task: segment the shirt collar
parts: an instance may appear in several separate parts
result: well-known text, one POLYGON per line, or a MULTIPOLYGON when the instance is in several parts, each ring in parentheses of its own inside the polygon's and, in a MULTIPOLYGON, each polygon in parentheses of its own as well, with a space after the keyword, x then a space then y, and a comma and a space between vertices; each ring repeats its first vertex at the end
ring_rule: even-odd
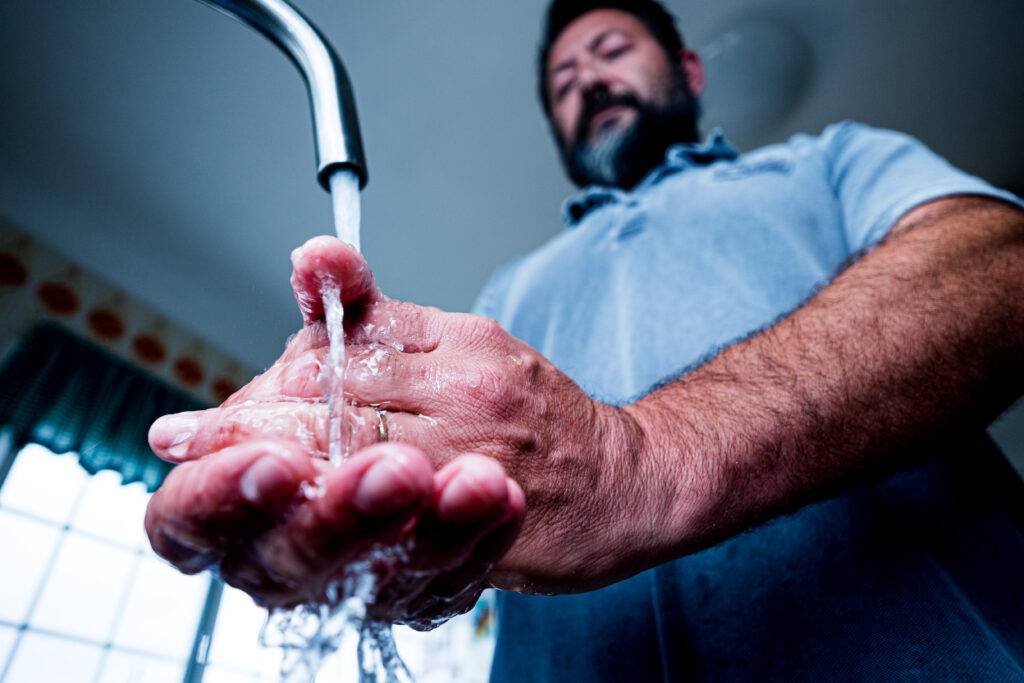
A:
POLYGON ((686 170, 693 167, 706 166, 720 160, 732 160, 738 157, 737 151, 729 144, 720 128, 715 128, 702 143, 681 143, 673 145, 667 150, 663 164, 653 170, 630 192, 608 186, 594 185, 588 186, 565 201, 562 208, 563 219, 568 227, 576 227, 591 210, 606 204, 624 200, 631 194, 644 191, 666 176, 686 170))

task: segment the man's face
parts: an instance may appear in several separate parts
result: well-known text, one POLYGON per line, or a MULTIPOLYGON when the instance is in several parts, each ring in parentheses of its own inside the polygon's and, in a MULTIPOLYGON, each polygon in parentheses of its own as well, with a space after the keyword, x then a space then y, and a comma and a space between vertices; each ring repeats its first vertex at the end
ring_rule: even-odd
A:
POLYGON ((600 9, 586 13, 567 26, 552 46, 546 67, 546 85, 550 103, 550 114, 563 161, 571 178, 580 186, 594 183, 630 188, 663 159, 666 148, 675 142, 694 142, 697 138, 698 103, 678 62, 670 59, 663 47, 640 21, 627 12, 611 9, 600 9))

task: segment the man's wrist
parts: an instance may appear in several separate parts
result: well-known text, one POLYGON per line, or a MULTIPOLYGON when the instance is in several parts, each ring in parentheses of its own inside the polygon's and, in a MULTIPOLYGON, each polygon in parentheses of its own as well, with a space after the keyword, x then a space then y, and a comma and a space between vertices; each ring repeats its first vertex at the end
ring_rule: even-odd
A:
POLYGON ((623 475, 629 477, 635 485, 628 488, 636 495, 625 519, 630 535, 644 540, 640 560, 648 567, 670 560, 708 545, 705 539, 709 525, 714 523, 714 513, 721 489, 720 470, 713 449, 700 454, 700 449, 709 445, 694 426, 695 417, 677 409, 663 410, 654 396, 618 409, 627 436, 623 453, 623 475))

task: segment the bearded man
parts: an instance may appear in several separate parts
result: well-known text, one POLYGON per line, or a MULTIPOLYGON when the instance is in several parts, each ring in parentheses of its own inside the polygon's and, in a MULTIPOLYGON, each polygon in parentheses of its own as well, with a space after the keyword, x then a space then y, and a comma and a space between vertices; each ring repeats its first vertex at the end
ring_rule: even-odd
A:
POLYGON ((294 254, 294 286, 308 324, 278 363, 218 410, 161 419, 150 433, 155 452, 181 463, 151 502, 147 523, 156 550, 189 572, 216 564, 225 578, 268 605, 321 599, 327 581, 374 543, 413 538, 407 562, 416 572, 391 571, 375 611, 377 617, 417 625, 470 606, 485 584, 502 588, 492 680, 1021 680, 1024 663, 1024 563, 1020 481, 985 435, 985 427, 1024 389, 1024 216, 1019 199, 953 168, 910 137, 849 122, 740 155, 717 130, 701 141, 697 126, 704 75, 699 57, 684 45, 671 16, 655 1, 554 1, 549 11, 539 63, 541 99, 568 173, 583 190, 565 204, 566 229, 533 253, 496 272, 480 298, 477 315, 453 314, 384 299, 362 258, 333 239, 316 239, 294 254), (380 441, 328 476, 322 498, 299 496, 326 449, 326 412, 315 380, 326 350, 318 283, 328 275, 340 281, 349 306, 349 396, 355 406, 358 446, 380 441), (360 372, 360 360, 372 357, 378 372, 360 372))

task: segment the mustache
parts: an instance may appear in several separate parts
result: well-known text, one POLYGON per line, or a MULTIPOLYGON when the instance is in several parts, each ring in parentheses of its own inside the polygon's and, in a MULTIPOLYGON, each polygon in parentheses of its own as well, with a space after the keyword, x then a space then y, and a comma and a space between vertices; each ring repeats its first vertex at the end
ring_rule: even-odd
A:
POLYGON ((613 93, 605 88, 587 91, 583 97, 583 107, 573 136, 575 144, 580 144, 586 137, 593 119, 599 112, 612 106, 625 106, 640 110, 644 104, 635 96, 629 93, 613 93))

